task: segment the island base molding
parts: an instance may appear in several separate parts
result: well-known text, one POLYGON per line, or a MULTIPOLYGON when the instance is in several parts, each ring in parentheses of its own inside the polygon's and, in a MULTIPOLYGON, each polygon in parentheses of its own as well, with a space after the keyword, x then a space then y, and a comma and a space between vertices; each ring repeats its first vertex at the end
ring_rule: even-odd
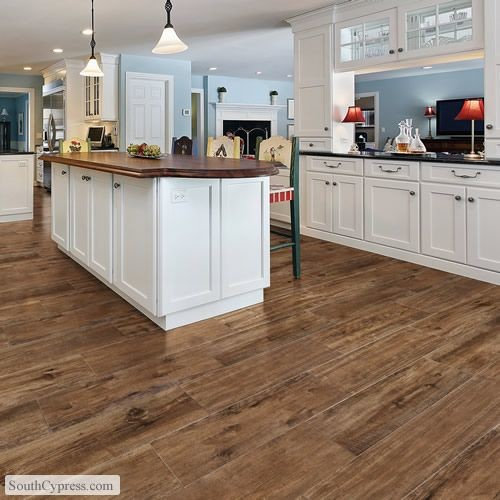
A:
POLYGON ((302 226, 301 230, 301 234, 310 237, 377 254, 403 261, 474 279, 496 285, 500 285, 500 273, 494 272, 429 256, 415 253, 370 242, 342 236, 302 226))

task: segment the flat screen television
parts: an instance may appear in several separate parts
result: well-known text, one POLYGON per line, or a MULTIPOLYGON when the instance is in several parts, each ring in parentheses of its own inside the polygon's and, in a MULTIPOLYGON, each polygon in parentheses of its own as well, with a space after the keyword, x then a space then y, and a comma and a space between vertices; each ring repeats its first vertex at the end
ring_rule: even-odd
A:
MULTIPOLYGON (((436 102, 436 111, 437 117, 436 132, 438 136, 471 136, 471 121, 454 120, 461 110, 465 99, 451 99, 449 100, 441 100, 436 102)), ((475 121, 475 133, 479 136, 484 135, 484 121, 475 121)))

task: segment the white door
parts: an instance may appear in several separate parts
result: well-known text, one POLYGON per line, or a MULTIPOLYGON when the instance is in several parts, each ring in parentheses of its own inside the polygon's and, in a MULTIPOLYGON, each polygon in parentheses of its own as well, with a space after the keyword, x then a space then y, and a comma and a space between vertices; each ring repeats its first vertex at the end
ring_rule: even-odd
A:
POLYGON ((296 135, 300 137, 331 137, 330 129, 332 125, 332 101, 331 76, 333 61, 332 53, 333 49, 332 26, 324 26, 296 33, 295 38, 296 84, 296 135))
POLYGON ((69 192, 70 168, 64 165, 52 163, 52 182, 51 211, 52 239, 62 248, 69 251, 69 225, 70 215, 69 198, 70 200, 69 192))
POLYGON ((166 132, 166 107, 167 81, 160 79, 149 79, 146 77, 135 77, 127 75, 126 86, 126 119, 127 127, 126 131, 127 145, 131 143, 138 144, 146 143, 150 145, 156 145, 160 146, 162 152, 170 152, 170 145, 167 141, 166 132))
POLYGON ((113 282, 115 286, 148 311, 156 315, 157 306, 157 179, 138 179, 122 176, 113 176, 114 190, 113 203, 114 211, 113 234, 114 264, 113 282))
POLYGON ((421 212, 422 253, 432 256, 462 263, 466 263, 466 215, 467 203, 465 187, 435 184, 421 184, 422 207, 421 212))
POLYGON ((363 178, 346 175, 333 175, 333 233, 341 235, 361 239, 363 238, 363 220, 364 216, 363 211, 363 178))
POLYGON ((90 237, 89 254, 89 267, 107 281, 112 283, 112 241, 113 199, 112 174, 97 171, 93 171, 88 173, 91 177, 89 199, 90 208, 89 217, 89 233, 90 237))
POLYGON ((269 197, 269 177, 264 177, 244 179, 223 179, 221 187, 221 236, 222 298, 226 298, 249 292, 263 289, 270 285, 270 236, 269 197))
POLYGON ((33 211, 33 160, 25 158, 9 158, 1 159, 0 155, 0 216, 7 215, 14 215, 30 213, 33 211))
POLYGON ((419 252, 419 222, 420 218, 419 207, 419 183, 380 179, 367 179, 365 181, 365 239, 380 244, 415 252, 419 252))
POLYGON ((306 177, 307 206, 306 211, 306 222, 308 227, 328 232, 332 232, 333 227, 332 212, 332 185, 333 177, 331 174, 327 174, 312 172, 307 172, 306 177))
POLYGON ((498 0, 485 0, 484 4, 486 13, 484 30, 485 38, 485 63, 484 67, 485 89, 485 152, 488 159, 500 159, 500 57, 500 31, 498 28, 500 25, 500 5, 498 0))
POLYGON ((478 188, 468 188, 467 192, 468 200, 468 256, 467 263, 471 265, 490 270, 500 272, 500 233, 499 229, 500 219, 500 190, 494 190, 478 188))
POLYGON ((159 247, 166 258, 159 261, 160 287, 161 292, 159 316, 213 302, 220 299, 221 293, 220 216, 220 180, 204 179, 164 179, 159 180, 159 220, 160 234, 159 247))
POLYGON ((91 179, 89 170, 71 166, 70 189, 70 251, 73 256, 85 264, 89 265, 89 226, 90 204, 90 183, 91 179))

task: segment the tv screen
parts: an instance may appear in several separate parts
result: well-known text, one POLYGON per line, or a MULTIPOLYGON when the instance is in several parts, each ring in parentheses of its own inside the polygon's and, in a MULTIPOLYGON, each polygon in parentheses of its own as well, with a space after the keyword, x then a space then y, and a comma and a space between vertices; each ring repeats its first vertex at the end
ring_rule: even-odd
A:
MULTIPOLYGON (((461 110, 465 99, 453 99, 451 100, 436 101, 437 125, 436 132, 438 136, 470 136, 472 131, 471 121, 454 120, 461 110)), ((475 133, 478 135, 484 135, 484 121, 475 121, 475 133)))

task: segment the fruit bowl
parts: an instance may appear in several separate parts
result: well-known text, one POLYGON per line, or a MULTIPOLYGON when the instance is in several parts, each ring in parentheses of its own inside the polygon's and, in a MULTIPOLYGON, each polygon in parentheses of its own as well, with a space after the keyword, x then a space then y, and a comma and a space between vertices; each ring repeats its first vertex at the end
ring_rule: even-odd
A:
POLYGON ((127 152, 130 157, 138 158, 151 159, 159 159, 164 155, 162 155, 160 147, 156 145, 149 145, 145 143, 140 145, 134 144, 130 144, 127 149, 127 152))

